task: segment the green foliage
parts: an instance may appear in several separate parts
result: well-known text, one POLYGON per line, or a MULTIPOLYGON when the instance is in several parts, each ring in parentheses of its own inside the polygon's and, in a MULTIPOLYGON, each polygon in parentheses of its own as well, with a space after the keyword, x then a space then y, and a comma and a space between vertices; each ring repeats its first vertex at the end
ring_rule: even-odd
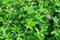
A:
POLYGON ((60 40, 60 0, 0 0, 0 40, 60 40))

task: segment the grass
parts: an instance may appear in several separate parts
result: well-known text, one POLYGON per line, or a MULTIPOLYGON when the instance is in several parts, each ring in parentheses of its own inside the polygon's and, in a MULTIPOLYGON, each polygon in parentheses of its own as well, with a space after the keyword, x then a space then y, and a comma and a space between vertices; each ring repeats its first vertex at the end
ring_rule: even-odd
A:
POLYGON ((0 0, 0 40, 60 40, 60 1, 58 0, 0 0))

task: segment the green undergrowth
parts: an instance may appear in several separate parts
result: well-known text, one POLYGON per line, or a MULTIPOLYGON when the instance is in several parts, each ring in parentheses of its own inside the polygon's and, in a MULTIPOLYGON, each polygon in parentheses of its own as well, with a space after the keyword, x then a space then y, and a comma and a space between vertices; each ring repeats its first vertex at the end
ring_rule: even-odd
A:
POLYGON ((60 40, 60 0, 0 0, 0 40, 60 40))

